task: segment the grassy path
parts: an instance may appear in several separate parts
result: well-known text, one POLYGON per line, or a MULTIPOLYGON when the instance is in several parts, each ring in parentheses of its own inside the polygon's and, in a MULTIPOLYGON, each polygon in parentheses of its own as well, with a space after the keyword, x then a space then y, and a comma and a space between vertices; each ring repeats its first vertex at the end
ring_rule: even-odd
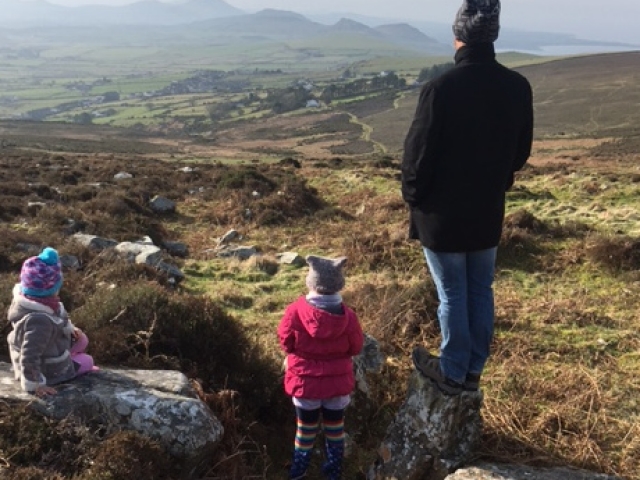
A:
POLYGON ((385 154, 388 152, 387 147, 383 144, 379 142, 372 140, 371 136, 373 132, 373 127, 365 123, 361 120, 354 114, 347 112, 345 112, 349 115, 351 123, 358 125, 363 129, 362 139, 373 144, 375 152, 385 154))

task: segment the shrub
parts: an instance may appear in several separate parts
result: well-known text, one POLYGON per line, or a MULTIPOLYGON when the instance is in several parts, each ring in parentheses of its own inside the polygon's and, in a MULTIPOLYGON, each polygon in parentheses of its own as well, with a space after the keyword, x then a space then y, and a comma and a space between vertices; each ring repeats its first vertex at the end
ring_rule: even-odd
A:
POLYGON ((122 480, 126 479, 145 480, 159 480, 172 478, 172 465, 171 458, 159 444, 148 438, 134 432, 118 432, 106 439, 94 452, 94 456, 91 467, 78 480, 122 480))
POLYGON ((218 180, 218 189, 250 189, 265 192, 272 192, 275 188, 275 183, 260 172, 253 168, 240 168, 225 171, 218 180))
POLYGON ((437 336, 439 330, 436 314, 438 306, 437 294, 433 284, 426 275, 424 281, 414 286, 408 287, 394 283, 386 285, 365 284, 345 294, 346 303, 352 306, 359 316, 363 324, 365 331, 388 346, 404 349, 408 349, 417 342, 426 343, 437 336))
MULTIPOLYGON (((87 465, 89 460, 84 453, 98 443, 88 430, 70 419, 58 421, 37 414, 24 405, 12 405, 4 403, 0 405, 0 424, 2 424, 2 435, 0 435, 0 451, 3 457, 11 458, 11 464, 17 467, 33 467, 22 471, 22 477, 12 475, 11 478, 46 478, 39 477, 40 473, 36 468, 44 468, 64 474, 72 474, 87 465)), ((56 477, 46 476, 51 479, 56 477)))
POLYGON ((97 291, 85 304, 74 313, 74 321, 85 329, 92 343, 91 352, 99 364, 152 368, 178 368, 189 376, 199 378, 206 390, 229 388, 239 391, 243 399, 249 406, 264 405, 264 399, 269 397, 278 384, 275 366, 262 357, 260 348, 250 342, 241 323, 227 314, 221 306, 207 297, 168 292, 157 285, 144 284, 124 285, 111 290, 97 291))
POLYGON ((640 240, 624 236, 617 237, 595 237, 587 249, 588 255, 594 262, 614 272, 624 272, 640 270, 640 240))

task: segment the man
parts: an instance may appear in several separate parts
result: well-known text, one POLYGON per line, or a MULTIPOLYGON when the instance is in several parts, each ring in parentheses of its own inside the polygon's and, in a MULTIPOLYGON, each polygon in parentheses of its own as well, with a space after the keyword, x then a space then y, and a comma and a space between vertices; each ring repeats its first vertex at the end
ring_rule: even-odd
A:
POLYGON ((488 358, 493 335, 494 313, 493 284, 496 255, 504 221, 505 193, 514 183, 514 173, 522 168, 530 155, 533 132, 532 88, 524 77, 496 62, 493 42, 499 37, 500 0, 464 0, 454 23, 455 67, 425 86, 420 96, 414 120, 406 138, 402 170, 402 194, 411 211, 410 237, 421 241, 430 273, 436 286, 440 303, 438 314, 442 335, 440 358, 431 355, 421 346, 413 351, 415 367, 425 376, 433 380, 444 394, 454 394, 478 389, 481 374, 488 358))

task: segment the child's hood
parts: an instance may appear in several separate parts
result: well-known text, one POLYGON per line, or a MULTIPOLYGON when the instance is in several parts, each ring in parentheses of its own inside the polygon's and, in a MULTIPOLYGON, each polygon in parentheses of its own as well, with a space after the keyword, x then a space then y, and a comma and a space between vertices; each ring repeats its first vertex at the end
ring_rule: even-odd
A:
POLYGON ((65 322, 67 315, 62 304, 61 303, 60 311, 57 316, 54 311, 49 307, 40 303, 30 300, 22 295, 21 292, 20 284, 18 284, 14 287, 13 294, 13 299, 8 312, 8 320, 13 324, 19 321, 27 315, 31 313, 42 313, 47 315, 55 324, 61 324, 65 322))
POLYGON ((311 337, 324 339, 340 337, 346 330, 349 323, 346 307, 343 314, 333 314, 309 304, 304 298, 301 298, 298 307, 298 316, 303 326, 311 337))

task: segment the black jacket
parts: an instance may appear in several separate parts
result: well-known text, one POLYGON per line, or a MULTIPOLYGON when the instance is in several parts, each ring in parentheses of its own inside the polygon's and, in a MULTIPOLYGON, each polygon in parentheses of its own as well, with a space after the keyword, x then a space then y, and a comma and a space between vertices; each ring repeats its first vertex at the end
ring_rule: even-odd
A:
POLYGON ((506 191, 512 186, 515 172, 522 168, 530 155, 533 135, 533 116, 532 91, 529 82, 521 75, 496 62, 493 43, 462 47, 456 52, 454 68, 429 83, 422 90, 414 120, 405 141, 405 148, 402 166, 402 193, 411 210, 410 238, 419 239, 426 248, 442 252, 469 252, 495 247, 499 243, 504 217, 506 191))

